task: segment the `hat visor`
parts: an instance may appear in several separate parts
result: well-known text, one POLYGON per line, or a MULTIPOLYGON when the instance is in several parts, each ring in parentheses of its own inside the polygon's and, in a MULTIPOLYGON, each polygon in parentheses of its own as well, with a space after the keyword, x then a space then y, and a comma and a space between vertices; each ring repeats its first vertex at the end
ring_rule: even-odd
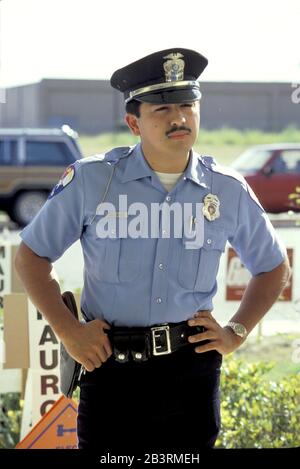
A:
POLYGON ((167 104, 176 103, 184 103, 193 102, 201 99, 201 93, 199 88, 190 88, 186 89, 180 89, 154 92, 132 98, 138 101, 155 104, 169 103, 167 104))

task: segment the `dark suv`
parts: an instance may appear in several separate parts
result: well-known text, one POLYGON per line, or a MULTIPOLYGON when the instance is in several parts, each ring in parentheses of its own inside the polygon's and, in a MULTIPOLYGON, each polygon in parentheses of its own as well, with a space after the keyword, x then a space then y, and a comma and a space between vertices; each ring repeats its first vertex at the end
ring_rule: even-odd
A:
POLYGON ((0 210, 5 211, 18 225, 23 226, 29 223, 46 200, 49 192, 59 179, 65 167, 82 157, 82 154, 76 140, 78 135, 65 124, 61 129, 0 129, 0 210))

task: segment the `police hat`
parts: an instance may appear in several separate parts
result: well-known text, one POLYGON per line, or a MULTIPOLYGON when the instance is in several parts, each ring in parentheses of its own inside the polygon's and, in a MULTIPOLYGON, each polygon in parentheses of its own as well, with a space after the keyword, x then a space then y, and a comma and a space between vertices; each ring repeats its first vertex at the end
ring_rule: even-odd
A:
POLYGON ((151 103, 178 103, 195 101, 201 98, 200 86, 197 80, 209 62, 204 56, 193 50, 178 48, 173 49, 168 49, 151 54, 114 72, 111 78, 111 86, 124 94, 125 103, 135 100, 151 103))

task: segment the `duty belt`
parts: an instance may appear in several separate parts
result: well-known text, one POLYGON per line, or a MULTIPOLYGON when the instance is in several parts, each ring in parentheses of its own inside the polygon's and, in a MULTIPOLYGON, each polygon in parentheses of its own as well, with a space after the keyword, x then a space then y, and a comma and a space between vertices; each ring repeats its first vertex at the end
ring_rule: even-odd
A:
POLYGON ((188 341, 188 336, 205 331, 203 326, 190 327, 186 321, 180 323, 172 323, 156 325, 148 328, 138 328, 118 327, 112 326, 110 330, 106 331, 110 339, 113 350, 113 356, 116 361, 123 363, 133 360, 137 362, 147 361, 149 358, 162 356, 174 352, 187 345, 191 345, 188 341))

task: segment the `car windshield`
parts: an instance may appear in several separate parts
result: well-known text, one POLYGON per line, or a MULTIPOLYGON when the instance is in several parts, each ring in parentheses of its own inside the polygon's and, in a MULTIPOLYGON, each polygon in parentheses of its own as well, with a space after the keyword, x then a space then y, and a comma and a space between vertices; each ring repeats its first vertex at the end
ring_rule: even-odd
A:
POLYGON ((261 169, 268 160, 270 158, 271 152, 270 150, 253 148, 247 150, 240 155, 231 165, 235 170, 240 171, 255 171, 261 169))

